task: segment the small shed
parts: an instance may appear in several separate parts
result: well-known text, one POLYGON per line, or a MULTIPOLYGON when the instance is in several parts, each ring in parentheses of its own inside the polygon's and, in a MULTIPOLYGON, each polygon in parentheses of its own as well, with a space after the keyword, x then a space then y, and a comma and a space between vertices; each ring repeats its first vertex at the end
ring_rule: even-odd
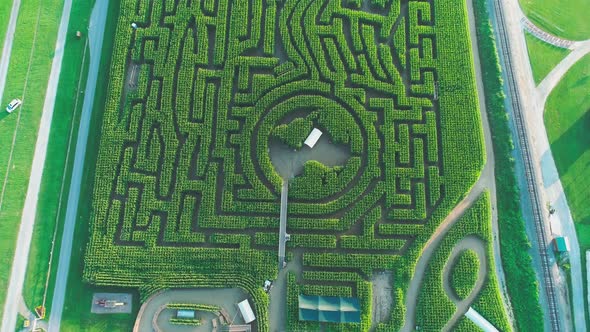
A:
POLYGON ((247 324, 255 320, 256 319, 252 309, 247 299, 244 300, 238 303, 238 307, 245 322, 247 324))
POLYGON ((556 252, 561 253, 569 252, 570 248, 569 241, 567 237, 555 237, 553 241, 554 249, 556 252))
POLYGON ((194 310, 190 310, 178 309, 176 315, 177 318, 186 319, 194 319, 195 317, 195 312, 194 310))
POLYGON ((304 144, 310 147, 311 148, 313 148, 322 135, 323 134, 322 131, 316 128, 314 128, 310 134, 308 136, 304 142, 304 144))

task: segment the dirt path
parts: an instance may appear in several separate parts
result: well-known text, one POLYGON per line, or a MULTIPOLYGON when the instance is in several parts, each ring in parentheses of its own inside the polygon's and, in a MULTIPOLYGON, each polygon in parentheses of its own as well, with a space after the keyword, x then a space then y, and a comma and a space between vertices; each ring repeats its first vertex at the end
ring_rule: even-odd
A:
POLYGON ((279 239, 278 258, 279 270, 282 269, 285 262, 285 255, 287 236, 286 230, 287 224, 287 218, 288 196, 288 187, 289 189, 288 179, 283 179, 283 182, 281 192, 280 218, 279 239))
POLYGON ((539 101, 544 114, 546 100, 551 92, 574 64, 578 62, 581 58, 590 53, 590 40, 579 42, 572 46, 572 51, 555 67, 552 70, 543 80, 536 89, 536 97, 539 101))
POLYGON ((105 28, 109 0, 97 0, 91 16, 89 31, 90 59, 85 95, 78 133, 71 181, 66 210, 65 221, 58 263, 58 267, 51 306, 52 310, 49 319, 49 332, 59 331, 65 298, 75 224, 77 219, 77 215, 87 143, 97 81, 105 28))
POLYGON ((480 177, 476 184, 467 197, 462 200, 450 213, 439 226, 424 246, 414 270, 414 274, 407 289, 405 299, 406 313, 405 322, 402 331, 415 331, 415 323, 416 307, 422 281, 429 263, 432 256, 447 233, 467 210, 469 209, 485 189, 483 177, 480 177))

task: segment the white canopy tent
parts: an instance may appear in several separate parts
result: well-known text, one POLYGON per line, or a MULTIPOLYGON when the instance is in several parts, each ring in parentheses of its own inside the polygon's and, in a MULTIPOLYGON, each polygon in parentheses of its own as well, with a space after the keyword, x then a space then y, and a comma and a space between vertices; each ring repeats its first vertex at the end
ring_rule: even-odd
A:
POLYGON ((470 307, 468 311, 464 315, 468 318, 483 330, 483 331, 488 332, 499 332, 499 330, 495 328, 492 324, 477 312, 470 307))
POLYGON ((245 322, 247 324, 255 320, 256 319, 252 309, 247 299, 244 300, 238 303, 238 307, 245 322))
POLYGON ((316 128, 314 128, 310 134, 308 136, 304 142, 304 144, 310 147, 311 148, 313 148, 323 133, 322 132, 322 131, 316 128))

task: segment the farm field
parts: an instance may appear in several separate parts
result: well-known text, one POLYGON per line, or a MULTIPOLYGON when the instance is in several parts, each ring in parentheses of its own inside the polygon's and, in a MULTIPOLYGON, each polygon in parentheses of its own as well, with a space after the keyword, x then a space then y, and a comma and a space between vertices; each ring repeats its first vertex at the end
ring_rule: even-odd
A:
MULTIPOLYGON (((79 216, 75 230, 72 255, 68 280, 65 305, 60 330, 67 332, 78 332, 83 326, 85 331, 94 332, 119 331, 131 331, 139 307, 135 302, 138 298, 137 289, 123 289, 119 287, 97 287, 83 281, 84 251, 89 239, 89 222, 91 211, 92 184, 94 180, 95 159, 98 149, 100 126, 104 113, 95 110, 92 115, 92 123, 98 124, 90 127, 89 141, 87 147, 88 151, 85 164, 87 165, 82 183, 90 184, 82 188, 79 210, 79 216), (81 303, 91 303, 94 292, 121 292, 134 293, 133 311, 131 315, 104 315, 94 314, 89 311, 89 306, 77 305, 81 303)), ((113 48, 116 25, 120 7, 115 1, 110 1, 108 11, 105 34, 99 71, 99 80, 107 81, 111 62, 110 58, 113 48)), ((100 109, 105 103, 108 86, 99 84, 96 91, 95 104, 100 109)))
POLYGON ((16 240, 28 183, 35 144, 45 96, 45 91, 49 76, 62 7, 63 0, 40 1, 36 0, 25 0, 21 2, 20 13, 29 13, 29 15, 19 15, 17 22, 11 58, 8 69, 8 79, 0 105, 5 105, 16 96, 23 100, 23 104, 18 110, 8 116, 3 107, 0 116, 0 141, 5 145, 0 151, 0 216, 0 232, 3 236, 0 242, 0 251, 4 253, 0 261, 0 311, 3 311, 7 285, 9 280, 16 240))
POLYGON ((13 1, 11 0, 8 0, 0 2, 0 54, 2 54, 3 47, 7 28, 8 28, 8 24, 10 17, 13 1))
POLYGON ((587 203, 590 183, 588 176, 588 164, 590 160, 588 129, 590 125, 590 97, 588 93, 590 86, 590 56, 587 55, 572 67, 556 87, 547 100, 545 112, 545 121, 552 152, 575 224, 582 252, 590 248, 590 207, 587 203))
POLYGON ((369 5, 354 1, 317 3, 305 6, 296 2, 226 2, 152 3, 124 0, 121 4, 113 52, 108 93, 104 107, 92 202, 90 237, 84 259, 84 279, 96 286, 137 288, 142 299, 165 287, 241 287, 250 293, 260 331, 268 330, 267 312, 268 297, 261 289, 264 280, 278 277, 277 255, 281 188, 284 181, 288 182, 287 263, 300 265, 303 275, 296 285, 305 294, 353 296, 360 298, 362 323, 346 323, 344 328, 366 330, 375 325, 384 330, 398 329, 403 323, 405 290, 422 247, 439 223, 470 189, 483 167, 483 145, 465 7, 447 2, 375 2, 369 5), (394 299, 379 319, 372 319, 370 278, 379 271, 391 274, 394 299), (322 129, 323 135, 313 149, 302 145, 301 130, 322 129), (248 22, 247 28, 236 22, 248 22))
POLYGON ((583 0, 570 0, 566 1, 554 0, 520 0, 521 7, 529 19, 542 29, 554 35, 565 39, 578 40, 583 40, 590 39, 590 22, 587 17, 587 14, 590 9, 590 2, 583 0))
POLYGON ((568 55, 570 51, 567 49, 559 48, 549 44, 539 39, 525 31, 525 35, 529 57, 533 74, 534 80, 537 85, 541 83, 543 79, 547 76, 556 65, 568 55))

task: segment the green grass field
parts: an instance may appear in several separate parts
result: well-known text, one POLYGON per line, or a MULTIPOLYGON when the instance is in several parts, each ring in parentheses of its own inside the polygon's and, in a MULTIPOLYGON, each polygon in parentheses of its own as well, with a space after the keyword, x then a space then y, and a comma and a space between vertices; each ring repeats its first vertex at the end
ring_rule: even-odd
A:
POLYGON ((525 35, 529 57, 535 83, 538 85, 565 56, 570 53, 570 50, 556 47, 545 42, 539 39, 525 31, 525 35))
MULTIPOLYGON (((497 328, 503 331, 511 331, 510 322, 502 304, 502 299, 497 278, 494 272, 494 260, 492 244, 491 215, 491 207, 489 197, 489 193, 485 192, 465 213, 448 232, 434 253, 425 274, 422 288, 418 300, 418 304, 416 312, 416 323, 425 331, 440 331, 455 312, 456 306, 444 289, 441 281, 444 281, 444 268, 446 264, 454 264, 449 259, 453 247, 467 237, 473 237, 483 244, 487 263, 488 274, 479 292, 474 299, 472 305, 477 311, 497 328)), ((460 276, 464 279, 454 284, 451 277, 448 281, 454 286, 460 284, 467 290, 462 294, 456 293, 461 300, 470 295, 477 279, 479 265, 471 265, 466 268, 460 276)), ((478 256, 471 252, 474 256, 472 263, 478 264, 478 256)), ((450 274, 454 275, 451 268, 450 274)))
POLYGON ((0 250, 3 254, 0 260, 0 309, 3 305, 15 247, 15 243, 25 198, 40 118, 44 102, 45 92, 51 66, 63 0, 26 0, 21 3, 20 13, 17 24, 5 92, 0 105, 4 105, 13 98, 20 97, 23 101, 22 107, 16 112, 9 115, 2 110, 0 114, 0 141, 5 147, 0 152, 0 186, 5 186, 5 193, 0 212, 0 232, 3 236, 0 242, 0 250), (18 129, 12 159, 9 166, 10 149, 16 127, 18 129), (4 182, 8 170, 7 182, 4 182))
POLYGON ((0 1, 0 56, 2 53, 6 31, 8 27, 8 24, 10 17, 11 10, 13 2, 12 0, 3 0, 5 1, 0 1))
POLYGON ((584 0, 520 0, 521 7, 529 19, 542 29, 552 34, 566 39, 577 40, 583 40, 590 39, 590 20, 587 15, 590 11, 590 1, 584 0))
POLYGON ((590 128, 590 56, 586 56, 573 66, 550 95, 546 105, 545 122, 552 151, 576 226, 579 240, 582 249, 590 249, 590 205, 587 200, 590 195, 590 128))
MULTIPOLYGON (((85 52, 87 29, 92 3, 84 2, 75 2, 72 7, 69 24, 62 69, 60 76, 56 101, 56 111, 49 138, 48 153, 43 175, 37 214, 23 294, 26 302, 30 309, 42 304, 46 281, 48 264, 56 221, 63 220, 65 211, 70 178, 71 165, 75 148, 77 128, 84 95, 77 90, 80 81, 80 90, 83 91, 86 80, 86 72, 90 55, 85 52), (72 140, 70 148, 71 152, 68 158, 68 168, 65 164, 71 134, 72 140), (84 38, 78 39, 74 33, 79 30, 83 32, 84 38), (60 198, 63 204, 60 207, 60 198), (82 60, 85 56, 84 66, 82 60)), ((61 232, 61 227, 58 229, 52 269, 52 277, 57 269, 57 262, 61 232)), ((49 283, 47 307, 49 311, 53 280, 49 283)))
MULTIPOLYGON (((549 96, 545 111, 545 125, 547 130, 552 152, 566 196, 575 225, 579 244, 582 254, 582 266, 586 265, 585 251, 590 249, 590 206, 587 201, 590 196, 590 138, 588 134, 590 126, 590 78, 590 56, 587 55, 572 67, 549 96)), ((587 279, 586 269, 582 268, 583 274, 587 279)), ((585 295, 588 291, 586 284, 584 283, 585 295)), ((589 324, 588 311, 586 311, 586 319, 589 324)))

